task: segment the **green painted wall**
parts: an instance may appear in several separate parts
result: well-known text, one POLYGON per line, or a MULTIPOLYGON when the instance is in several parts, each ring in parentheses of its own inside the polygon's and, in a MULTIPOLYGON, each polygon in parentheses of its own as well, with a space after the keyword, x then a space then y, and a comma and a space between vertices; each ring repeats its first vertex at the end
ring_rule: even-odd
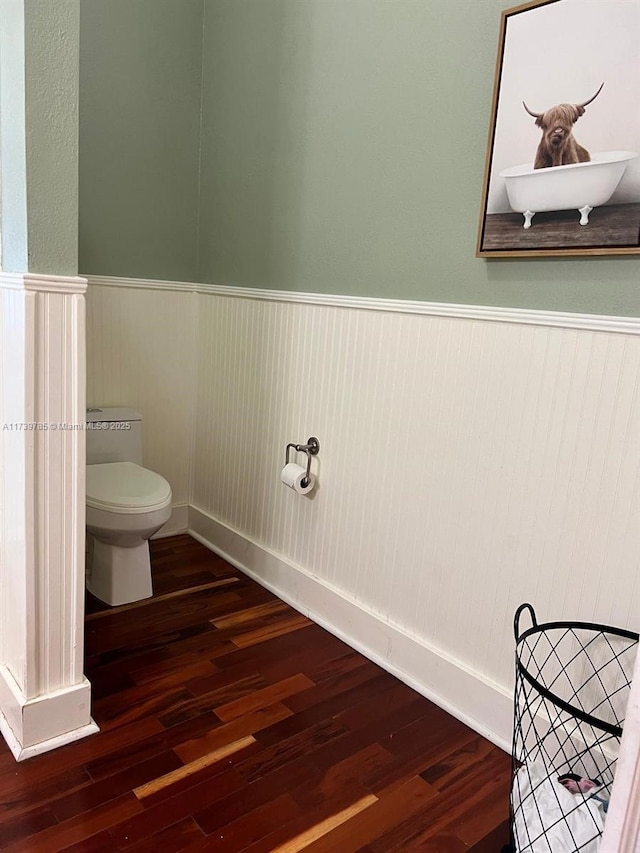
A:
POLYGON ((38 0, 0 0, 0 157, 2 172, 1 188, 2 268, 7 271, 73 275, 77 273, 78 241, 78 70, 79 0, 58 0, 54 3, 43 3, 38 0))
POLYGON ((24 6, 22 2, 0 0, 0 195, 1 269, 10 272, 23 272, 28 270, 28 227, 26 191, 25 57, 24 6))
POLYGON ((474 258, 500 17, 509 0, 81 0, 80 171, 80 271, 86 273, 191 280, 241 286, 640 316, 640 256, 572 259, 483 260, 474 258))
POLYGON ((639 316, 640 312, 640 256, 584 259, 482 260, 474 256, 501 10, 513 5, 504 0, 206 0, 199 264, 200 281, 244 286, 639 316))
POLYGON ((52 4, 34 0, 25 0, 25 42, 27 191, 29 272, 70 275, 77 274, 78 252, 78 89, 79 85, 78 56, 80 0, 57 0, 52 4))
POLYGON ((150 278, 194 280, 196 272, 198 165, 201 92, 203 0, 82 0, 80 22, 80 183, 79 268, 82 273, 150 278))

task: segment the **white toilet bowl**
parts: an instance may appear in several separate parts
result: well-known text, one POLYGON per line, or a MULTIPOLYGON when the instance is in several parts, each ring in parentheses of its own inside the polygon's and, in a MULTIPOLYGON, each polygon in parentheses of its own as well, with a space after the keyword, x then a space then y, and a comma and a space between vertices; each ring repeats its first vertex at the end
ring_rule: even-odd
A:
POLYGON ((114 606, 150 597, 153 593, 148 540, 171 516, 171 487, 163 477, 132 462, 126 461, 87 465, 86 512, 86 524, 89 540, 87 587, 91 593, 105 603, 114 606))

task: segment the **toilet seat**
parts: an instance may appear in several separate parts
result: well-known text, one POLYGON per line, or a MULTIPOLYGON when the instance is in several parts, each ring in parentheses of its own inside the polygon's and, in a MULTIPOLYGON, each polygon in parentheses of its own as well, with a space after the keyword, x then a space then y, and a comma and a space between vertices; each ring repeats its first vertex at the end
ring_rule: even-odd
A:
POLYGON ((131 462, 114 462, 88 465, 86 469, 86 501, 87 507, 123 514, 141 514, 165 508, 171 501, 171 489, 169 483, 160 475, 131 462))

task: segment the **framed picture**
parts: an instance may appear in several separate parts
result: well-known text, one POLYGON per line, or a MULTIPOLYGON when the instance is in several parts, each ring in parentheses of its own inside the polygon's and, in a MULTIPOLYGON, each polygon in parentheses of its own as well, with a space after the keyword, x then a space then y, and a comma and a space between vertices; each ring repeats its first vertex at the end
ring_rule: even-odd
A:
POLYGON ((504 11, 502 17, 476 257, 631 254, 640 252, 640 15, 640 0, 539 0, 504 11))

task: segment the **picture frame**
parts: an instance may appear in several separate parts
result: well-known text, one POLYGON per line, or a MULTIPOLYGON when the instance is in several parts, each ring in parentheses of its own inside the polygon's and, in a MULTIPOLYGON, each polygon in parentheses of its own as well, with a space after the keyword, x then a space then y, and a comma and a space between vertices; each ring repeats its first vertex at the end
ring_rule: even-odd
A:
POLYGON ((476 258, 640 254, 640 0, 534 0, 502 12, 476 253, 476 258))

